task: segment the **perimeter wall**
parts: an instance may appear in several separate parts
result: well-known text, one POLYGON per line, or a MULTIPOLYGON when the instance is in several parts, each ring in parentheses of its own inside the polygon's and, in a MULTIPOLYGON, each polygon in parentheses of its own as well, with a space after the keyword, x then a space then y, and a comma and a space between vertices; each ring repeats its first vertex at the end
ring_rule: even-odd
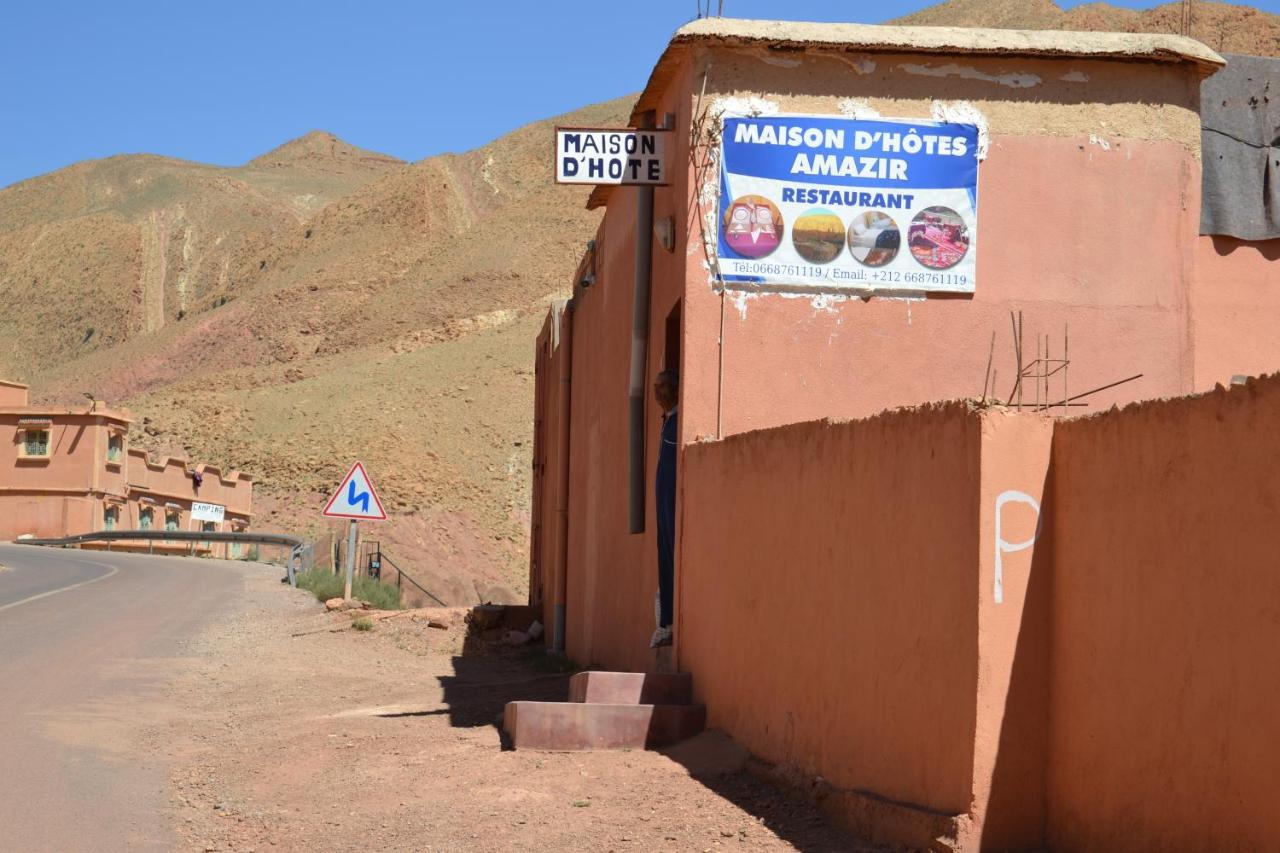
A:
POLYGON ((958 403, 887 413, 859 422, 816 421, 733 436, 721 442, 689 445, 685 454, 678 634, 681 666, 696 674, 695 684, 709 711, 708 726, 723 728, 769 762, 789 764, 842 788, 863 789, 957 815, 969 810, 977 675, 978 495, 982 418, 958 403))
POLYGON ((1280 756, 1276 709, 1280 707, 1280 515, 1280 374, 1203 396, 1145 403, 1092 418, 1059 423, 1054 439, 1052 627, 1048 838, 1055 849, 1237 850, 1273 848, 1280 833, 1280 814, 1274 803, 1274 775, 1280 756))
POLYGON ((954 403, 889 412, 856 422, 806 422, 688 446, 684 452, 677 638, 680 669, 690 671, 712 727, 722 728, 763 759, 824 782, 827 804, 859 833, 885 841, 927 845, 930 836, 948 835, 958 849, 1262 849, 1280 833, 1280 816, 1271 808, 1269 774, 1280 762, 1273 710, 1280 705, 1280 524, 1280 457, 1273 449, 1280 418, 1280 375, 1206 395, 1145 403, 1070 422, 954 403))

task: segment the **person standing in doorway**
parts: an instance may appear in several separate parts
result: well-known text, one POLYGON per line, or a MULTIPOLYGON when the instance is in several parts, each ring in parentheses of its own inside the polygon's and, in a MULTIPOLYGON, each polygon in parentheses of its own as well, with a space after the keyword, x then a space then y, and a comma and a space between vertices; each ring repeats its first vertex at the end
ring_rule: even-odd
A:
POLYGON ((663 411, 654 491, 656 500, 658 569, 657 626, 650 643, 651 648, 672 644, 672 632, 674 591, 674 551, 676 484, 676 457, 678 438, 678 372, 669 369, 660 373, 654 383, 655 399, 663 411))

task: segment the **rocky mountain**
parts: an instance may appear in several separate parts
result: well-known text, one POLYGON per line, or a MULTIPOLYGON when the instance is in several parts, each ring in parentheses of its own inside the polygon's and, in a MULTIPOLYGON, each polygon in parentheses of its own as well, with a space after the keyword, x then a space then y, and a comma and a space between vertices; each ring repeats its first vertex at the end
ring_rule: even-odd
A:
MULTIPOLYGON (((135 442, 254 472, 260 477, 258 526, 324 534, 317 509, 353 459, 363 459, 395 519, 367 532, 382 539, 393 558, 451 604, 518 595, 525 584, 532 397, 532 342, 549 300, 562 293, 599 215, 584 211, 585 191, 552 184, 548 148, 552 124, 617 125, 627 121, 630 99, 620 99, 516 130, 480 149, 410 163, 352 146, 317 130, 231 169, 142 154, 84 162, 0 190, 0 376, 29 382, 40 401, 79 403, 83 392, 133 408, 135 442)), ((1179 2, 1140 12, 1094 2, 1065 12, 1050 0, 950 0, 899 20, 903 24, 1177 32, 1182 18, 1179 2)), ((1241 6, 1196 1, 1191 34, 1219 50, 1280 55, 1280 17, 1241 6)))
MULTIPOLYGON (((907 25, 1164 33, 1180 33, 1183 17, 1182 2, 1171 2, 1145 10, 1134 10, 1100 2, 1086 3, 1065 11, 1051 0, 948 0, 892 22, 907 25)), ((1280 57, 1280 17, 1246 6, 1196 0, 1192 4, 1190 35, 1218 51, 1280 57)))
POLYGON ((624 98, 522 128, 478 150, 408 163, 356 148, 324 132, 309 133, 234 169, 141 155, 86 162, 0 190, 0 341, 0 375, 27 381, 41 401, 79 402, 83 390, 133 408, 138 443, 251 471, 260 476, 260 525, 323 532, 317 506, 355 458, 364 460, 395 520, 377 530, 398 562, 452 603, 513 594, 524 586, 532 396, 531 346, 547 303, 564 288, 599 215, 584 210, 584 190, 553 185, 546 144, 553 124, 625 124, 631 102, 624 98))

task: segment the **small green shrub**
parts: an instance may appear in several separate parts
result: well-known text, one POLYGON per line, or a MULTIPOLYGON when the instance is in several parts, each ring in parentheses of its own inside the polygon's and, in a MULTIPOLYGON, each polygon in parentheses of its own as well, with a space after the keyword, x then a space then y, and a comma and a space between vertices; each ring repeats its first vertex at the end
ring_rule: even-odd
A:
MULTIPOLYGON (((369 602, 373 608, 383 610, 401 610, 400 592, 397 588, 366 577, 355 577, 353 581, 352 597, 369 602)), ((345 583, 343 576, 326 570, 311 570, 297 575, 298 587, 310 591, 321 601, 343 597, 345 583)))
POLYGON ((352 625, 355 629, 355 630, 364 632, 371 631, 374 627, 373 622, 370 618, 362 616, 353 620, 352 625))

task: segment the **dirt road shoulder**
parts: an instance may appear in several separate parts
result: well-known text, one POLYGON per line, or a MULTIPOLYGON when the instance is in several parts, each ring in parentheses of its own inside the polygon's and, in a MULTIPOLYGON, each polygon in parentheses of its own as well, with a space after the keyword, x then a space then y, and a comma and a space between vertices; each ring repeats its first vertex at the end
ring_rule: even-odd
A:
POLYGON ((237 606, 190 645, 200 663, 173 686, 174 699, 191 712, 168 733, 175 755, 172 819, 194 850, 565 850, 854 849, 851 841, 829 827, 812 807, 741 771, 744 755, 731 742, 713 733, 669 756, 651 752, 541 753, 502 750, 498 724, 504 703, 511 698, 562 699, 568 675, 548 671, 531 651, 466 644, 462 613, 434 617, 443 629, 416 613, 377 621, 373 631, 354 632, 349 615, 327 612, 309 595, 281 587, 274 577, 249 577, 237 606))

